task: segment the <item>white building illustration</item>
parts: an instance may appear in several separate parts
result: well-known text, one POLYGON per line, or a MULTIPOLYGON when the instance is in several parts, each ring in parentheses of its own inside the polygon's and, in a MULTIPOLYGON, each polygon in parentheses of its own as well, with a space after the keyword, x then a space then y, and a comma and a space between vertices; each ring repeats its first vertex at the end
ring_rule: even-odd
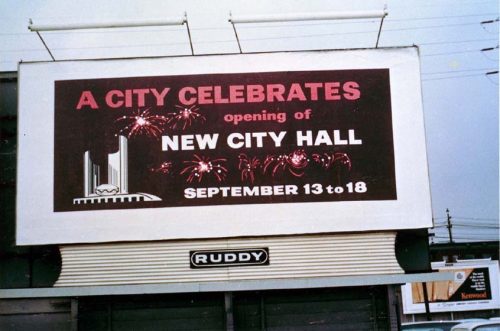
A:
POLYGON ((130 194, 128 191, 128 143, 127 138, 123 136, 119 136, 119 142, 118 151, 114 153, 108 154, 108 182, 100 184, 100 166, 93 162, 90 155, 90 151, 85 151, 84 156, 83 168, 84 174, 84 188, 83 197, 73 199, 73 204, 117 203, 147 201, 162 201, 158 196, 146 193, 136 193, 130 194))

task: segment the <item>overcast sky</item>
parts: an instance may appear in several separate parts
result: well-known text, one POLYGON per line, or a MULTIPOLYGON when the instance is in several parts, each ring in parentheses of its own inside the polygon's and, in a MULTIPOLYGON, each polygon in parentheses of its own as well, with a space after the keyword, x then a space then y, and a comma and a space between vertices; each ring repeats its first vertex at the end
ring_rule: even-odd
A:
MULTIPOLYGON (((238 48, 232 28, 228 21, 230 11, 236 16, 241 15, 363 10, 381 10, 386 3, 389 15, 385 21, 380 40, 380 47, 416 45, 420 46, 424 106, 433 209, 436 224, 441 225, 446 221, 445 209, 449 208, 455 225, 454 236, 457 240, 486 239, 498 239, 499 195, 499 98, 498 73, 490 73, 498 70, 498 22, 499 10, 497 0, 378 1, 356 0, 347 1, 292 0, 254 1, 230 0, 207 1, 197 0, 171 1, 66 1, 54 0, 34 1, 4 0, 0 3, 0 71, 16 71, 18 61, 51 60, 37 35, 28 31, 28 21, 31 17, 35 24, 181 17, 187 11, 195 54, 226 53, 238 52, 238 48)), ((43 37, 57 59, 178 55, 191 54, 185 27, 148 27, 131 29, 85 30, 43 33, 43 37)), ((379 20, 351 21, 324 21, 242 25, 237 26, 243 52, 368 47, 375 45, 379 20)), ((445 241, 446 231, 438 231, 436 241, 445 241)))

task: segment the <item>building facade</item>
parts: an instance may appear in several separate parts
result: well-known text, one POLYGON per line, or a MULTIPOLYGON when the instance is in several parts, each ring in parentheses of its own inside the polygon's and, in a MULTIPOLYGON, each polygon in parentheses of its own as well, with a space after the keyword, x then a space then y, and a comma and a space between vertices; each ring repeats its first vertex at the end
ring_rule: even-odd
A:
MULTIPOLYGON (((414 120, 400 113, 400 109, 420 104, 419 95, 404 96, 413 86, 396 83, 407 76, 399 63, 393 66, 394 58, 406 58, 413 67, 416 51, 411 49, 372 51, 360 50, 376 61, 350 71, 341 66, 317 77, 342 77, 339 82, 323 82, 325 105, 316 104, 321 83, 306 80, 321 68, 324 54, 248 55, 257 68, 238 74, 222 71, 227 76, 218 76, 209 70, 223 70, 228 64, 214 57, 170 58, 157 60, 138 59, 147 76, 156 60, 174 74, 167 77, 156 72, 143 81, 140 71, 121 73, 122 63, 111 64, 111 71, 70 78, 63 67, 73 64, 55 62, 42 71, 55 76, 53 84, 46 84, 46 90, 31 87, 44 64, 27 64, 18 84, 17 73, 3 73, 1 87, 2 181, 0 327, 15 330, 135 330, 397 330, 402 316, 397 287, 403 283, 449 279, 446 273, 430 273, 426 229, 433 223, 424 214, 430 211, 430 196, 414 197, 414 183, 425 176, 427 168, 418 170, 402 167, 400 161, 413 154, 417 163, 425 164, 425 144, 414 120), (209 135, 202 135, 205 121, 231 127, 246 121, 253 125, 244 136, 238 128, 226 136, 232 150, 259 143, 266 125, 276 130, 278 118, 268 125, 267 109, 252 109, 261 117, 235 112, 215 116, 217 108, 205 112, 187 105, 168 115, 153 114, 149 108, 127 110, 129 115, 104 115, 93 98, 107 91, 103 99, 110 110, 134 101, 144 108, 147 93, 162 107, 169 90, 159 84, 170 78, 186 105, 196 96, 198 104, 239 104, 243 89, 233 82, 245 76, 248 81, 259 78, 267 89, 267 102, 298 110, 284 113, 299 123, 313 110, 318 119, 311 124, 317 137, 305 129, 297 132, 297 144, 317 148, 308 160, 303 150, 283 154, 283 160, 269 152, 259 160, 228 149, 237 161, 231 168, 229 156, 209 159, 197 154, 174 173, 170 168, 197 142, 199 148, 215 146, 217 125, 209 135), (346 99, 341 108, 354 107, 348 115, 338 115, 337 121, 348 121, 338 130, 321 130, 330 117, 320 115, 341 98, 346 99), (307 183, 303 179, 326 169, 334 171, 330 195, 320 195, 318 183, 307 183), (280 71, 297 56, 321 59, 298 67, 299 73, 280 71), (183 77, 175 74, 185 61, 209 74, 183 77), (151 155, 143 146, 167 151, 185 147, 172 160, 151 155), (260 181, 259 195, 249 184, 248 189, 220 186, 229 181, 260 181), (184 202, 170 200, 180 182, 192 185, 184 190, 184 202), (381 113, 367 126, 362 111, 375 108, 381 113), (300 86, 309 86, 310 108, 304 109, 300 86), (356 174, 347 174, 353 162, 366 177, 349 181, 356 174), (368 134, 377 124, 385 128, 394 121, 394 136, 383 130, 368 134), (278 58, 287 60, 265 75, 269 56, 274 64, 278 58), (423 149, 423 154, 405 152, 405 143, 423 149), (234 95, 215 97, 226 83, 234 95), (158 130, 164 127, 184 135, 161 135, 158 130), (101 134, 114 125, 123 125, 114 135, 101 134), (358 122, 357 132, 367 132, 362 139, 348 126, 358 122), (269 177, 255 179, 254 166, 269 177), (201 186, 203 176, 219 186, 201 186), (217 203, 207 202, 210 194, 219 195, 217 203), (197 120, 202 131, 188 131, 197 120), (149 183, 146 189, 138 184, 137 177, 149 183), (231 169, 242 175, 226 179, 231 169), (330 152, 321 147, 334 144, 338 147, 330 152), (345 197, 336 202, 329 201, 335 194, 345 197), (212 90, 204 89, 205 79, 212 83, 212 90), (305 198, 297 197, 298 188, 304 189, 305 198), (90 134, 100 137, 81 143, 90 134), (249 204, 236 200, 247 195, 249 204), (388 84, 389 67, 391 71, 392 90, 388 84), (147 82, 148 92, 138 86, 147 82), (56 115, 46 116, 45 107, 56 115), (403 220, 409 206, 413 211, 403 220), (299 83, 284 79, 293 76, 299 83), (377 161, 372 161, 375 145, 377 161)), ((268 129, 268 138, 279 148, 289 127, 278 133, 268 129)), ((243 70, 248 60, 232 54, 228 59, 239 64, 235 70, 243 70)), ((245 86, 258 103, 261 88, 245 86)), ((346 55, 332 52, 333 60, 346 55)))

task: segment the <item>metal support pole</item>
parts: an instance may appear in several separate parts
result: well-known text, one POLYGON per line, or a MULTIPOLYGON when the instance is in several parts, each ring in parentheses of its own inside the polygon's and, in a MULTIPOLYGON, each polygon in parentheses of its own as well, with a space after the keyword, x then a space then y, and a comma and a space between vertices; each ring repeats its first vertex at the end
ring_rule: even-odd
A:
POLYGON ((424 302, 425 307, 426 319, 428 321, 432 321, 430 311, 428 294, 427 287, 425 282, 423 282, 421 283, 423 288, 424 302))
POLYGON ((399 314, 400 314, 399 307, 399 297, 397 292, 396 285, 387 285, 387 293, 388 315, 390 327, 390 331, 399 331, 401 322, 399 314))
POLYGON ((449 209, 446 209, 447 217, 447 226, 449 235, 449 239, 450 243, 453 243, 452 230, 452 228, 451 217, 449 213, 449 209))
POLYGON ((378 32, 377 39, 376 43, 375 48, 378 48, 380 37, 381 33, 384 20, 387 15, 387 14, 384 9, 384 16, 382 16, 378 32))
POLYGON ((242 51, 242 50, 240 42, 236 28, 232 18, 232 14, 230 12, 230 16, 229 21, 232 25, 234 33, 236 38, 239 51, 240 54, 244 53, 242 51))
POLYGON ((387 14, 385 7, 384 10, 358 11, 351 11, 321 12, 309 13, 287 14, 255 15, 256 16, 242 16, 232 17, 231 21, 235 23, 269 23, 299 21, 326 20, 360 19, 377 18, 381 18, 387 14))
POLYGON ((381 20, 378 32, 376 44, 375 48, 378 48, 379 41, 385 17, 388 15, 386 6, 384 9, 380 11, 373 10, 369 11, 358 11, 336 12, 303 13, 297 14, 274 14, 268 15, 246 16, 241 16, 233 17, 231 11, 230 14, 229 21, 232 25, 237 40, 240 53, 242 53, 241 45, 239 39, 235 26, 238 23, 253 23, 251 24, 260 23, 271 23, 284 22, 303 21, 326 20, 362 19, 375 18, 381 18, 381 20))
POLYGON ((78 299, 76 298, 72 298, 71 301, 71 331, 77 331, 78 329, 78 299))
POLYGON ((170 26, 181 25, 185 22, 183 17, 181 18, 168 18, 157 20, 128 20, 95 22, 65 24, 61 23, 49 24, 34 24, 30 20, 30 24, 28 27, 30 31, 62 31, 69 30, 92 29, 121 28, 147 27, 148 26, 170 26))
POLYGON ((53 61, 55 61, 55 59, 53 55, 47 45, 39 32, 40 31, 36 31, 37 34, 40 39, 48 52, 53 61))
POLYGON ((127 21, 109 22, 69 24, 33 24, 33 22, 30 18, 28 29, 33 32, 36 32, 52 59, 54 61, 56 61, 49 48, 40 34, 41 31, 61 31, 85 29, 119 28, 155 26, 167 26, 182 25, 186 23, 191 48, 191 52, 194 56, 194 53, 186 12, 183 18, 176 18, 157 20, 141 20, 127 21))
POLYGON ((260 295, 260 322, 261 330, 263 330, 263 331, 267 330, 266 321, 266 316, 265 303, 264 292, 261 292, 260 295))
POLYGON ((191 50, 191 54, 194 55, 194 50, 193 46, 192 39, 191 35, 188 21, 187 17, 187 13, 185 11, 184 16, 184 22, 186 25, 189 41, 191 50))
POLYGON ((112 302, 108 302, 107 305, 107 331, 112 331, 113 329, 113 306, 112 302))
POLYGON ((224 295, 225 308, 226 318, 226 331, 233 331, 235 330, 234 325, 233 304, 233 293, 231 292, 225 292, 224 295))

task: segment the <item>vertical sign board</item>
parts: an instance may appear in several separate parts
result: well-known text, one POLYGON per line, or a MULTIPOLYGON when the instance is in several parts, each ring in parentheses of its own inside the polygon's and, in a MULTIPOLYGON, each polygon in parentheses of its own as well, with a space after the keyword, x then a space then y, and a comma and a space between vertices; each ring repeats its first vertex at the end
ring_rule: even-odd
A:
POLYGON ((24 64, 20 68, 18 202, 18 244, 31 244, 198 238, 419 228, 431 226, 430 201, 420 88, 418 54, 415 48, 376 50, 303 52, 98 61, 78 61, 24 64))
MULTIPOLYGON (((432 263, 432 268, 441 272, 452 272, 454 276, 453 280, 449 281, 442 281, 426 283, 429 299, 429 307, 431 312, 443 312, 476 310, 499 309, 500 305, 499 272, 499 266, 498 261, 482 260, 465 260, 447 266, 444 262, 432 263)), ((410 283, 402 286, 403 310, 405 314, 425 313, 422 283, 410 283)))

